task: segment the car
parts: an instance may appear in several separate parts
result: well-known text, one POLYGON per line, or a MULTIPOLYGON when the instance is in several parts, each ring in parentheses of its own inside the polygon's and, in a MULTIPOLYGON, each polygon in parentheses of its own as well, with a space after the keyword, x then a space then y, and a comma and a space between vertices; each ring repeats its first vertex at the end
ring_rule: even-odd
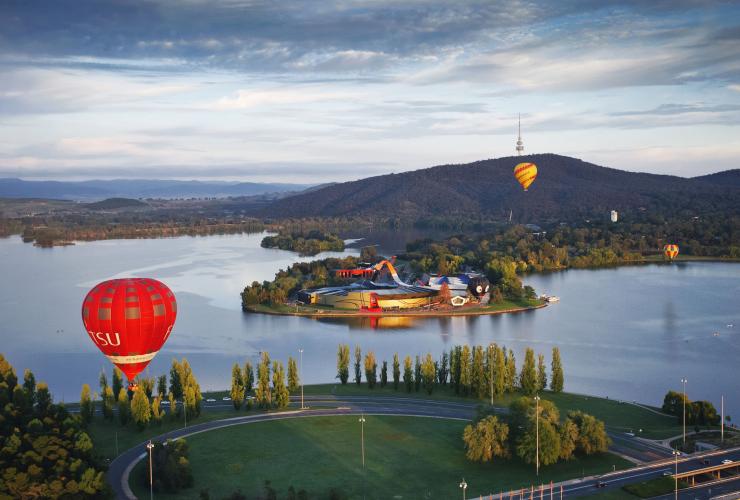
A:
POLYGON ((606 487, 607 483, 603 481, 598 481, 595 486, 597 487, 595 488, 602 488, 606 487))
POLYGON ((216 399, 212 398, 208 398, 207 400, 206 398, 206 402, 216 402, 216 399))
POLYGON ((164 400, 159 404, 164 405, 168 405, 171 403, 167 400, 164 400))
POLYGON ((662 475, 665 477, 673 475, 673 474, 670 470, 666 470, 664 471, 663 471, 662 475))
POLYGON ((629 437, 635 437, 635 434, 632 432, 625 432, 625 435, 629 437))
POLYGON ((710 459, 708 458, 703 458, 702 462, 705 466, 706 465, 710 464, 710 459))
POLYGON ((231 401, 231 398, 229 397, 224 397, 223 396, 222 401, 231 401))
POLYGON ((724 465, 733 463, 733 460, 729 459, 725 459, 724 461, 723 459, 721 463, 724 464, 724 465))
POLYGON ((249 400, 254 400, 257 398, 254 396, 246 396, 246 398, 244 399, 249 400))

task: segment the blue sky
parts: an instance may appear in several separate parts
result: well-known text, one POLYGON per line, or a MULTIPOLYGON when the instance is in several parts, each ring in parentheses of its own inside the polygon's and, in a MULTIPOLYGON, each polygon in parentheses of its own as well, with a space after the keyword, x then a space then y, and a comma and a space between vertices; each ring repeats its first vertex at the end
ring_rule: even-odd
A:
POLYGON ((303 0, 271 2, 253 0, 49 1, 3 0, 0 11, 0 176, 46 179, 129 178, 235 179, 257 181, 306 182, 341 181, 447 163, 460 163, 514 154, 517 113, 521 113, 526 153, 554 152, 621 169, 691 176, 740 167, 740 4, 734 2, 565 0, 557 2, 303 0))

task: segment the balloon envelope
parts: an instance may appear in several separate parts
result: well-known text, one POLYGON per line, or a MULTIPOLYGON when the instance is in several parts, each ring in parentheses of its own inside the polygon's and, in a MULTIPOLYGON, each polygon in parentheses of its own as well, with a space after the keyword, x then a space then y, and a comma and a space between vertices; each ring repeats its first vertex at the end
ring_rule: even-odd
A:
POLYGON ((520 163, 514 167, 514 174, 517 181, 521 184, 525 191, 527 191, 528 187, 533 183, 536 178, 537 174, 537 166, 533 163, 524 163, 520 163))
POLYGON ((672 260, 679 254, 679 249, 678 245, 672 244, 666 244, 663 249, 664 253, 665 256, 672 260))
POLYGON ((82 305, 82 317, 84 325, 91 339, 109 360, 125 373, 130 383, 149 364, 169 336, 176 320, 177 308, 175 296, 167 286, 157 280, 146 278, 111 279, 100 283, 89 291, 82 305))

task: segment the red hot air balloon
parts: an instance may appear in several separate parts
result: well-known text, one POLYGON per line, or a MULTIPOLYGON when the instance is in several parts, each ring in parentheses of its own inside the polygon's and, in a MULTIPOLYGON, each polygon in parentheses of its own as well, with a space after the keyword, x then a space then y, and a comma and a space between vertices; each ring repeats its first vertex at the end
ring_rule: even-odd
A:
POLYGON ((176 319, 177 307, 174 295, 168 287, 157 280, 145 278, 110 279, 98 284, 89 291, 82 304, 82 319, 89 336, 102 353, 126 375, 129 381, 129 388, 134 389, 133 379, 149 364, 171 333, 176 319))

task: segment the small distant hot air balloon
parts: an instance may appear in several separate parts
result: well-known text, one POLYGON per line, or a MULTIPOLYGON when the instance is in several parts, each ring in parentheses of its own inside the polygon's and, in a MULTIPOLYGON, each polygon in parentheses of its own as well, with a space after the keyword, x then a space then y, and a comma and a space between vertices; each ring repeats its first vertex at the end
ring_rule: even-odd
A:
POLYGON ((529 186, 533 183, 536 178, 537 174, 537 166, 533 163, 525 163, 519 163, 514 169, 514 175, 517 181, 521 184, 525 191, 527 191, 529 186))
POLYGON ((158 352, 171 333, 176 319, 177 307, 174 294, 167 286, 157 280, 146 278, 111 279, 100 283, 89 291, 82 305, 82 320, 89 336, 102 353, 125 374, 129 381, 129 389, 135 389, 134 378, 145 368, 158 352))
POLYGON ((669 260, 673 260, 679 253, 679 249, 678 245, 674 244, 666 244, 663 249, 664 254, 669 260))

